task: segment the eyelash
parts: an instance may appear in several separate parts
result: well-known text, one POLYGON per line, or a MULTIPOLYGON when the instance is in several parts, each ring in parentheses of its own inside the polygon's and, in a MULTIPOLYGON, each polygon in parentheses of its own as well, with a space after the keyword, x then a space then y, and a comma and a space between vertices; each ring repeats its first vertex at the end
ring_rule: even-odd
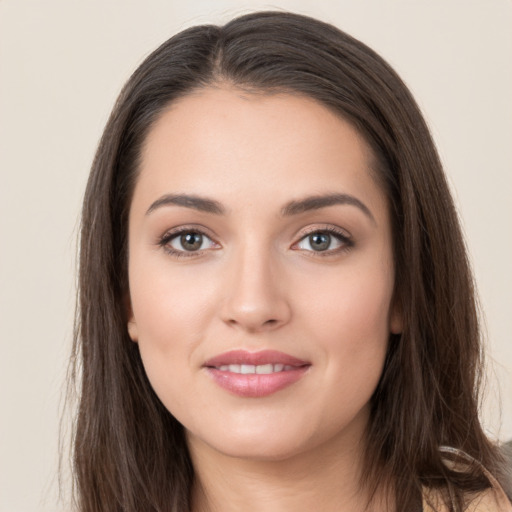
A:
POLYGON ((340 253, 349 251, 354 245, 352 238, 345 232, 339 229, 337 229, 331 226, 326 226, 321 228, 312 228, 302 235, 298 242, 294 243, 292 247, 296 246, 313 234, 326 234, 332 236, 342 244, 341 246, 335 249, 329 249, 322 251, 305 250, 314 257, 327 257, 336 255, 340 253))
MULTIPOLYGON (((328 249, 323 251, 303 250, 315 257, 327 257, 335 255, 339 253, 348 251, 355 245, 350 236, 344 232, 331 226, 324 227, 311 229, 302 235, 300 239, 292 245, 292 249, 313 234, 326 234, 332 236, 342 244, 341 247, 334 249, 328 249)), ((167 253, 176 258, 192 258, 200 255, 206 250, 186 251, 176 250, 169 245, 173 240, 184 234, 197 234, 210 239, 212 243, 216 244, 208 234, 202 229, 195 227, 189 227, 185 226, 166 233, 158 240, 158 245, 164 249, 167 253)))
POLYGON ((213 241, 211 237, 203 229, 196 227, 184 226, 166 233, 158 240, 158 245, 163 248, 165 252, 178 259, 183 258, 197 257, 204 252, 204 250, 192 251, 185 251, 177 250, 171 247, 170 244, 173 240, 185 234, 197 234, 207 238, 213 241))

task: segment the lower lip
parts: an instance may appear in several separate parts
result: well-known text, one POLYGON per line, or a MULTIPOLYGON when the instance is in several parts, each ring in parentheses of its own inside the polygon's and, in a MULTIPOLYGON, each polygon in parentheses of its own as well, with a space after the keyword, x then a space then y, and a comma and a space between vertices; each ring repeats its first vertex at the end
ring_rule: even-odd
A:
POLYGON ((243 397, 250 397, 255 398, 269 396, 293 384, 298 381, 304 376, 310 366, 308 365, 284 371, 267 374, 240 374, 209 367, 207 370, 213 379, 219 386, 236 395, 243 397))

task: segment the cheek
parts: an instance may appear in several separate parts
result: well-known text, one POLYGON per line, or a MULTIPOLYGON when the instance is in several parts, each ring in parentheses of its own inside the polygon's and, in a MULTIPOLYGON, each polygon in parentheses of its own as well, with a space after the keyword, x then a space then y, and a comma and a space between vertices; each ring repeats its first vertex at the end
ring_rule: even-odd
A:
POLYGON ((216 302, 212 298, 212 290, 205 286, 199 287, 199 283, 184 272, 172 271, 168 265, 140 265, 134 255, 130 272, 130 290, 133 319, 136 326, 138 346, 147 375, 153 387, 164 403, 172 403, 179 399, 179 394, 174 397, 174 389, 182 390, 187 377, 187 370, 193 363, 194 350, 200 345, 205 326, 211 320, 210 305, 216 302), (177 385, 168 385, 175 381, 177 385))
MULTIPOLYGON (((388 301, 371 293, 367 293, 362 287, 348 297, 340 298, 324 312, 325 317, 322 323, 326 332, 319 338, 324 340, 326 353, 328 354, 328 369, 334 381, 336 374, 344 386, 344 393, 351 397, 351 389, 355 390, 352 396, 357 397, 357 389, 364 392, 364 388, 371 394, 380 377, 387 349, 389 334, 387 309, 388 301)), ((375 292, 374 288, 367 291, 375 292)))
POLYGON ((211 319, 211 307, 214 302, 214 289, 211 279, 198 279, 194 269, 182 268, 173 268, 164 261, 141 266, 134 257, 129 276, 131 301, 133 316, 137 325, 140 341, 150 343, 160 350, 164 351, 178 347, 181 343, 175 341, 192 342, 197 338, 207 322, 211 319))
POLYGON ((363 349, 374 343, 382 345, 382 340, 387 341, 390 331, 389 316, 393 287, 393 271, 391 265, 381 266, 377 264, 351 268, 343 272, 334 272, 321 282, 321 287, 319 281, 305 284, 310 293, 300 293, 304 298, 301 315, 305 318, 309 318, 317 333, 319 339, 328 340, 333 348, 345 346, 351 350, 363 349), (312 301, 311 288, 317 290, 312 301))
POLYGON ((325 281, 322 293, 316 293, 313 301, 310 294, 302 306, 302 314, 305 329, 310 339, 314 339, 325 360, 326 379, 337 384, 331 388, 334 398, 340 398, 345 401, 352 397, 355 407, 357 402, 368 400, 375 388, 381 375, 387 349, 390 332, 389 321, 389 311, 393 287, 393 274, 391 265, 380 270, 378 265, 339 274, 325 281))

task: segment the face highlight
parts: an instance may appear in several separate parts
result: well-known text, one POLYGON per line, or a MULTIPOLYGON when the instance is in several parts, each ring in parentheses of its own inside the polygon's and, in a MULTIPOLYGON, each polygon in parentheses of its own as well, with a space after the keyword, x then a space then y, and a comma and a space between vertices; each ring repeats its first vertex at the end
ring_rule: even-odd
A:
POLYGON ((348 123, 314 100, 294 95, 243 95, 235 89, 206 88, 176 101, 162 114, 147 136, 129 215, 130 338, 138 344, 148 378, 163 404, 184 425, 191 450, 204 446, 226 455, 254 458, 286 458, 321 445, 349 445, 360 440, 368 419, 369 400, 380 378, 390 333, 401 331, 401 319, 392 306, 394 278, 390 220, 386 196, 370 173, 371 152, 364 140, 348 123))

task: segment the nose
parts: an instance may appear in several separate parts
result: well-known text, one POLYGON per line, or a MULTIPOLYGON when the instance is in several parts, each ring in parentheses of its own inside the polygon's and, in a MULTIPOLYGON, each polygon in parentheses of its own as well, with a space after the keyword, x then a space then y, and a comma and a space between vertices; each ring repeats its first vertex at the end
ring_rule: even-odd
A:
POLYGON ((232 327, 253 333, 271 331, 279 328, 288 323, 291 317, 291 308, 287 299, 288 293, 285 275, 281 272, 269 251, 248 248, 235 257, 235 261, 230 262, 230 278, 224 281, 226 287, 221 312, 222 320, 232 327))

